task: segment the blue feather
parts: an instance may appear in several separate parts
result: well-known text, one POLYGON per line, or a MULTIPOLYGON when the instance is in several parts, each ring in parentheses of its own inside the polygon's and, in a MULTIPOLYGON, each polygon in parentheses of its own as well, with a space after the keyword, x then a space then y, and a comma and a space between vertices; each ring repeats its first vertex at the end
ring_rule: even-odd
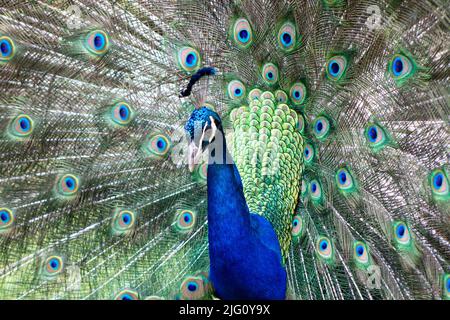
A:
POLYGON ((210 278, 217 295, 223 299, 284 299, 286 292, 286 272, 282 264, 280 246, 274 230, 271 225, 264 217, 250 213, 245 200, 239 174, 234 164, 219 164, 213 163, 208 165, 208 207, 210 270, 210 278))

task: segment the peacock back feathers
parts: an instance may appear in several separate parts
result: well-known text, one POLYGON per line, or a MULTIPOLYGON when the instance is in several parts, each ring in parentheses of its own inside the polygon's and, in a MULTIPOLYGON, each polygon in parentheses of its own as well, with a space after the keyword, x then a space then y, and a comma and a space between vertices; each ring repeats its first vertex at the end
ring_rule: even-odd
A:
POLYGON ((270 221, 277 234, 283 254, 287 255, 291 242, 292 218, 299 196, 301 179, 303 168, 302 154, 303 148, 303 139, 298 130, 298 117, 296 112, 288 107, 285 103, 278 103, 274 94, 268 91, 262 92, 258 89, 253 89, 249 94, 249 106, 244 106, 233 110, 230 116, 233 122, 234 136, 233 144, 234 150, 233 158, 236 162, 243 181, 244 194, 251 212, 263 214, 270 221))

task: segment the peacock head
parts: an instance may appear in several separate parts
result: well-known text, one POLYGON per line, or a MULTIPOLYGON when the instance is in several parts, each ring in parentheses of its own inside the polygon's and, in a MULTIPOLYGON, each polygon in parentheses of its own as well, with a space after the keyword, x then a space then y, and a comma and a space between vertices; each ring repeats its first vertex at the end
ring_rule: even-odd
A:
POLYGON ((185 125, 186 132, 190 141, 188 149, 188 158, 189 170, 192 172, 195 166, 199 161, 203 153, 210 144, 215 140, 219 132, 223 138, 223 129, 221 120, 218 114, 212 110, 206 107, 202 107, 194 110, 189 119, 185 125))

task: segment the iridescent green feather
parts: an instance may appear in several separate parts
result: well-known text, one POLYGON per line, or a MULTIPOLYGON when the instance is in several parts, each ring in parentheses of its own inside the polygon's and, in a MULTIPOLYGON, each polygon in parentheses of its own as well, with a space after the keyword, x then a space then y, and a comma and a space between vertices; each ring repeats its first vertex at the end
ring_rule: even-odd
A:
POLYGON ((278 104, 270 92, 263 92, 260 98, 251 100, 248 106, 243 106, 232 111, 231 116, 234 131, 233 156, 243 181, 245 198, 251 212, 263 215, 272 223, 277 234, 285 258, 290 247, 292 220, 300 189, 300 179, 303 168, 303 139, 296 129, 297 113, 285 104, 278 104))

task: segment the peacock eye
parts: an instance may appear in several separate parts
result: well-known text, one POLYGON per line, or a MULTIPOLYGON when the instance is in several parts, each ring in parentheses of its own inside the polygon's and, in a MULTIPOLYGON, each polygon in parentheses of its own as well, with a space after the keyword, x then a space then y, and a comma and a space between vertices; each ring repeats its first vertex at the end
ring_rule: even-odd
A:
POLYGON ((52 278, 53 278, 62 272, 64 268, 64 262, 61 256, 53 255, 48 257, 44 260, 44 262, 42 268, 42 276, 47 279, 52 278))
POLYGON ((326 237, 319 237, 316 242, 316 251, 319 255, 321 257, 327 260, 331 258, 333 253, 333 249, 331 243, 331 241, 326 237))
POLYGON ((33 131, 34 127, 34 123, 32 119, 27 115, 23 114, 16 117, 11 121, 10 126, 10 134, 18 138, 23 138, 29 136, 33 131))
POLYGON ((301 185, 301 195, 303 198, 307 195, 308 189, 308 183, 307 181, 303 179, 301 185))
POLYGON ((304 133, 305 127, 305 120, 303 116, 304 115, 298 114, 298 120, 296 126, 297 130, 302 134, 304 133))
POLYGON ((309 190, 311 197, 312 200, 316 202, 320 202, 322 198, 322 188, 319 182, 315 179, 311 181, 309 186, 309 190))
POLYGON ((430 175, 430 182, 432 193, 435 198, 439 200, 443 200, 448 199, 450 195, 449 188, 449 181, 447 176, 445 170, 441 169, 434 169, 430 175))
POLYGON ((354 190, 355 188, 354 180, 352 176, 349 171, 345 168, 340 168, 336 173, 335 178, 338 189, 345 192, 350 192, 354 190))
POLYGON ((153 158, 161 159, 166 157, 171 149, 172 145, 172 143, 168 135, 167 135, 163 133, 154 133, 149 136, 148 141, 146 144, 145 150, 148 155, 153 158))
POLYGON ((97 55, 102 55, 106 53, 108 51, 109 47, 109 37, 107 33, 101 30, 95 30, 90 32, 89 32, 86 39, 86 49, 91 53, 97 55))
POLYGON ((286 103, 288 98, 286 93, 282 90, 277 90, 275 93, 275 97, 277 102, 281 104, 286 103))
POLYGON ((246 90, 245 86, 244 85, 241 81, 236 80, 232 80, 228 85, 227 90, 228 95, 230 99, 235 100, 240 100, 245 96, 246 90))
POLYGON ((295 48, 296 34, 296 29, 294 24, 290 22, 287 22, 283 24, 278 33, 278 42, 281 49, 288 52, 294 49, 295 48))
POLYGON ((60 195, 65 196, 72 196, 72 195, 76 194, 79 188, 79 180, 75 175, 71 174, 66 174, 61 176, 60 176, 57 181, 57 190, 60 195))
POLYGON ((179 50, 178 55, 178 62, 180 67, 185 71, 189 73, 196 71, 200 66, 201 61, 200 56, 197 50, 191 47, 184 47, 179 50))
POLYGON ((360 241, 355 241, 353 246, 354 250, 353 257, 354 255, 354 261, 358 264, 366 267, 369 262, 369 256, 366 244, 360 241))
POLYGON ((195 211, 187 209, 180 209, 182 210, 177 210, 174 223, 176 230, 182 233, 187 233, 191 231, 195 225, 197 215, 195 211))
POLYGON ((298 237, 302 234, 303 228, 303 221, 300 215, 295 215, 292 224, 292 232, 291 232, 293 237, 298 237))
POLYGON ((136 219, 136 215, 133 211, 129 210, 117 210, 114 214, 112 222, 112 230, 114 234, 123 234, 127 233, 134 227, 136 219))
POLYGON ((314 149, 311 144, 306 144, 304 151, 304 157, 307 164, 309 164, 313 161, 315 152, 314 153, 314 149))
POLYGON ((306 88, 304 84, 300 82, 298 82, 291 86, 290 92, 290 96, 291 100, 295 105, 299 105, 303 103, 305 101, 306 97, 306 88))
POLYGON ((272 63, 266 63, 263 67, 262 72, 262 76, 264 80, 267 84, 272 85, 278 82, 278 80, 279 74, 277 66, 276 66, 272 63))
POLYGON ((134 290, 129 289, 125 289, 121 291, 115 296, 115 300, 139 300, 139 293, 134 290))
POLYGON ((111 118, 114 123, 123 126, 129 124, 133 117, 133 113, 134 113, 131 107, 125 102, 119 102, 114 105, 111 110, 111 118))
POLYGON ((193 276, 189 276, 182 282, 180 291, 181 291, 182 298, 188 300, 194 300, 202 298, 205 294, 205 290, 204 281, 202 277, 193 276))
POLYGON ((15 47, 14 43, 10 37, 5 36, 1 36, 0 39, 0 63, 8 62, 9 61, 14 57, 15 51, 15 47))
POLYGON ((444 296, 446 299, 450 299, 450 274, 445 274, 444 277, 443 286, 443 290, 444 296))
POLYGON ((318 140, 322 140, 324 139, 329 135, 330 131, 330 122, 327 118, 323 116, 318 116, 315 120, 313 124, 313 130, 314 134, 318 140))
POLYGON ((400 54, 396 54, 392 59, 390 62, 390 69, 391 75, 395 78, 393 79, 399 80, 403 79, 411 75, 412 74, 414 70, 414 66, 412 62, 409 58, 405 56, 400 54))
POLYGON ((119 220, 119 222, 123 227, 127 227, 132 224, 133 218, 132 213, 130 212, 121 212, 119 220))
POLYGON ((189 282, 186 287, 188 288, 186 289, 190 292, 194 292, 198 290, 198 285, 194 282, 189 282))
POLYGON ((60 264, 58 259, 54 258, 52 259, 48 262, 48 266, 50 270, 54 271, 59 269, 60 264))
POLYGON ((332 80, 337 80, 341 79, 345 72, 347 68, 347 59, 343 56, 334 56, 328 60, 326 70, 328 78, 332 80))
POLYGON ((411 243, 411 239, 410 232, 408 227, 404 222, 398 221, 394 223, 394 234, 396 242, 401 245, 408 245, 411 243))
POLYGON ((0 234, 3 232, 7 231, 13 224, 14 222, 14 215, 12 210, 7 208, 0 208, 0 234))
POLYGON ((207 174, 208 164, 205 160, 198 168, 198 172, 199 178, 205 181, 206 181, 207 177, 207 174))
POLYGON ((243 18, 241 18, 236 20, 233 27, 233 39, 236 44, 241 48, 245 48, 249 47, 253 40, 253 35, 251 27, 247 19, 243 18))
POLYGON ((374 151, 377 151, 384 147, 388 142, 388 138, 383 128, 378 125, 374 124, 369 124, 365 130, 365 135, 369 145, 374 151))
POLYGON ((202 160, 200 164, 196 166, 192 174, 192 180, 200 184, 203 184, 207 182, 208 162, 209 161, 206 161, 202 160))

